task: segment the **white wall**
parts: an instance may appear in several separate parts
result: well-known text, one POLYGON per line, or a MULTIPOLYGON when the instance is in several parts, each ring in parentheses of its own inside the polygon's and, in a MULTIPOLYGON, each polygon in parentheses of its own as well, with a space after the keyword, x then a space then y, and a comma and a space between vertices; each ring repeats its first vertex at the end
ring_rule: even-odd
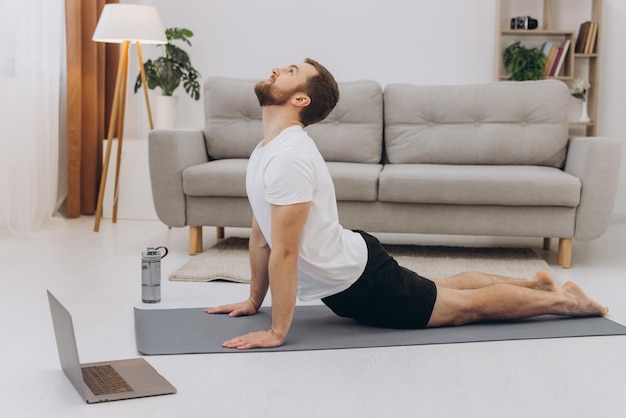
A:
MULTIPOLYGON (((185 27, 194 31, 193 46, 188 48, 193 64, 204 76, 218 75, 259 79, 267 77, 272 67, 299 62, 305 57, 317 59, 331 70, 339 81, 366 79, 376 80, 382 85, 399 82, 422 84, 457 84, 494 81, 494 60, 496 13, 496 0, 325 0, 306 1, 288 0, 151 0, 121 1, 127 3, 138 3, 156 6, 165 27, 185 27)), ((626 106, 624 77, 626 64, 622 42, 626 37, 626 3, 622 0, 605 0, 602 30, 602 55, 598 135, 626 138, 626 127, 622 113, 626 106)), ((175 93, 180 96, 178 128, 203 128, 203 101, 196 102, 189 98, 181 88, 175 93)), ((138 95, 130 98, 135 101, 138 124, 129 126, 132 136, 147 137, 147 121, 144 104, 138 95)), ((626 213, 626 169, 622 169, 616 213, 626 213)), ((566 11, 588 4, 586 0, 568 0, 566 11)), ((145 59, 158 53, 157 47, 146 46, 143 51, 145 59)), ((626 143, 624 145, 622 166, 626 165, 626 143)), ((580 22, 576 20, 570 26, 576 30, 580 22)))
POLYGON ((599 97, 599 119, 598 134, 602 136, 612 136, 622 139, 622 152, 620 182, 615 208, 615 216, 626 217, 626 140, 626 79, 626 63, 625 50, 623 42, 626 38, 626 3, 622 0, 604 0, 603 26, 601 30, 602 40, 602 59, 600 63, 600 75, 601 81, 599 97))

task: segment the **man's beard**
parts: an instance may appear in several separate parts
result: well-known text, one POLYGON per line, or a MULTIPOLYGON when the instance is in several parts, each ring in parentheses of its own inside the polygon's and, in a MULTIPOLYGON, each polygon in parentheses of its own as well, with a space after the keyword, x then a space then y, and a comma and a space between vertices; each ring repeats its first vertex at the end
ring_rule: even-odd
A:
POLYGON ((273 83, 268 83, 265 81, 261 81, 256 84, 254 90, 259 102, 260 106, 264 107, 267 106, 279 106, 285 104, 291 97, 295 93, 302 90, 301 86, 295 88, 289 91, 278 91, 275 87, 273 83))

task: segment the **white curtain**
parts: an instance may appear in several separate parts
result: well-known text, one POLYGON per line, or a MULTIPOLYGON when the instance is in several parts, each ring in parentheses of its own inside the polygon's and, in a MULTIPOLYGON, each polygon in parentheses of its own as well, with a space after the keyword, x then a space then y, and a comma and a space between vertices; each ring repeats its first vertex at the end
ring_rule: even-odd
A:
POLYGON ((65 38, 64 0, 1 0, 0 5, 0 232, 9 231, 18 234, 26 234, 38 229, 51 218, 55 210, 57 196, 60 94, 64 60, 65 38))

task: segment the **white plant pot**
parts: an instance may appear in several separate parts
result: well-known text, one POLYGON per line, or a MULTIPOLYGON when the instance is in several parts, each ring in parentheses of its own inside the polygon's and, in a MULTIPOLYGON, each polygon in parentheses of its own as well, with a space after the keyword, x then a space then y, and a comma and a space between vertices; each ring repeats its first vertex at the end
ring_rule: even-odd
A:
POLYGON ((154 125, 155 129, 174 129, 176 126, 176 118, 178 98, 177 96, 156 96, 155 116, 154 125))

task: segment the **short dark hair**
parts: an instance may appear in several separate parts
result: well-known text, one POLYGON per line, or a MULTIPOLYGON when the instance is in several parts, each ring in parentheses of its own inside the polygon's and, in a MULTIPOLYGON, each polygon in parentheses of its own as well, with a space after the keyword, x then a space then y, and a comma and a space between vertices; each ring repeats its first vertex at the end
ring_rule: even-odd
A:
POLYGON ((339 99, 339 88, 333 76, 325 67, 314 60, 306 58, 304 62, 313 66, 317 69, 318 74, 308 79, 304 87, 304 92, 308 95, 311 100, 310 104, 302 109, 300 115, 300 121, 305 126, 319 122, 326 118, 336 105, 339 99))

